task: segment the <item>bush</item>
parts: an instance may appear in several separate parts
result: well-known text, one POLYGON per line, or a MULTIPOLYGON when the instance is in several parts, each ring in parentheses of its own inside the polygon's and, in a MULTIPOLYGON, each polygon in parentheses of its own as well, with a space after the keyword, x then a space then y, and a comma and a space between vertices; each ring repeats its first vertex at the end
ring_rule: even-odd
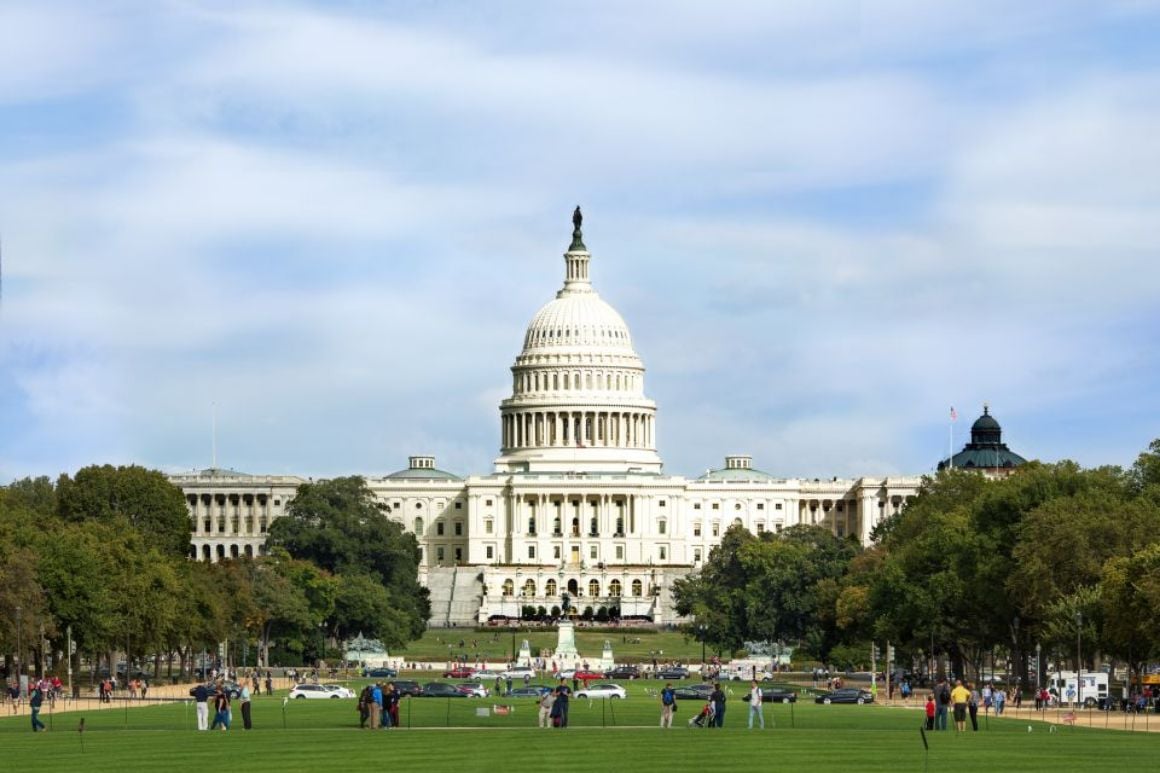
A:
POLYGON ((591 621, 594 615, 594 611, 592 606, 586 606, 582 612, 581 619, 585 621, 591 621))
POLYGON ((597 610, 595 616, 595 620, 598 622, 607 622, 609 619, 609 612, 607 606, 600 606, 597 610))

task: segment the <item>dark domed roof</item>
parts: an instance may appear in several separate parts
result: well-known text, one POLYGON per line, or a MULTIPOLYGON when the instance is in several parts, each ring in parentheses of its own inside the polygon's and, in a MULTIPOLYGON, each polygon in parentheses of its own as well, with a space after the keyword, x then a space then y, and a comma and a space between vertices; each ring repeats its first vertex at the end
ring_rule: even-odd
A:
POLYGON ((983 430, 1001 431, 1000 425, 989 413, 989 407, 984 404, 984 413, 972 424, 972 432, 983 430))
MULTIPOLYGON (((1006 444, 1002 442, 1002 431, 999 422, 989 414, 989 406, 984 404, 983 414, 973 423, 971 430, 971 442, 965 445, 963 450, 952 457, 949 461, 951 467, 966 469, 985 469, 990 470, 1011 469, 1025 463, 1026 459, 1009 450, 1006 444)), ((939 461, 937 469, 942 470, 948 466, 948 460, 939 461)))

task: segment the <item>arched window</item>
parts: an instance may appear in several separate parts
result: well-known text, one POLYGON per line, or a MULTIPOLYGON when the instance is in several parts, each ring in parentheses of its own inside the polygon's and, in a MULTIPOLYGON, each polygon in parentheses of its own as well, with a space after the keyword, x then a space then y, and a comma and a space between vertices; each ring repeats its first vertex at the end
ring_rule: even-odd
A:
POLYGON ((631 595, 634 597, 641 597, 643 594, 643 589, 642 582, 638 579, 632 581, 631 586, 631 595))
POLYGON ((617 579, 613 579, 609 585, 609 595, 615 597, 620 597, 622 592, 621 582, 617 579))
POLYGON ((741 519, 739 518, 735 518, 732 525, 735 526, 742 526, 743 524, 741 519))
POLYGON ((549 597, 555 597, 557 590, 557 585, 555 579, 550 579, 546 581, 545 588, 545 595, 549 597))
POLYGON ((598 580, 592 578, 588 585, 588 593, 590 597, 599 597, 600 593, 600 584, 598 580))
POLYGON ((507 579, 503 582, 502 589, 502 595, 506 597, 514 596, 514 583, 511 579, 507 579))
POLYGON ((536 596, 536 584, 533 579, 529 579, 524 582, 523 593, 524 596, 530 598, 536 596))
POLYGON ((574 597, 578 594, 579 590, 578 582, 574 579, 570 579, 567 584, 568 592, 574 597))
POLYGON ((572 537, 580 537, 580 522, 578 517, 574 517, 572 520, 572 537))

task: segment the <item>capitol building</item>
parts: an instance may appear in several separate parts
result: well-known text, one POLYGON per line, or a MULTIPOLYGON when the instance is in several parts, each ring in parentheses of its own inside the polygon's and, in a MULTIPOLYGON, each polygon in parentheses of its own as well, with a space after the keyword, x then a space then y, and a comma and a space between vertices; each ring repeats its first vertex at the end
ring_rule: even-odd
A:
MULTIPOLYGON (((591 256, 583 241, 580 209, 576 209, 572 242, 564 255, 564 286, 532 317, 512 369, 511 394, 499 404, 500 449, 491 472, 463 477, 440 469, 434 456, 412 455, 406 469, 366 480, 388 516, 416 535, 422 550, 420 578, 431 592, 432 625, 475 624, 496 616, 518 617, 524 607, 560 608, 565 592, 577 610, 619 609, 619 615, 665 623, 677 620, 670 591, 673 581, 699 569, 727 528, 738 524, 756 535, 808 523, 867 544, 872 529, 917 493, 921 477, 803 479, 781 478, 756 468, 748 455, 727 456, 720 467, 695 478, 666 474, 656 445, 658 409, 646 392, 645 369, 623 317, 598 295, 590 279, 591 256)), ((284 513, 303 477, 254 475, 212 469, 170 477, 184 491, 193 527, 191 556, 208 561, 262 554, 268 525, 284 513)))

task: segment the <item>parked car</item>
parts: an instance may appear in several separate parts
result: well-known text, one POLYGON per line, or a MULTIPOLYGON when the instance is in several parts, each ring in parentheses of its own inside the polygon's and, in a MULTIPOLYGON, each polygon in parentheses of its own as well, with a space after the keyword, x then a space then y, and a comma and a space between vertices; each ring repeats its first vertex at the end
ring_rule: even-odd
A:
POLYGON ((396 669, 387 667, 378 667, 365 670, 364 677, 369 678, 393 678, 398 676, 398 672, 396 669))
POLYGON ((467 679, 472 677, 476 672, 475 668, 467 666, 457 666, 448 670, 443 673, 443 678, 467 679))
POLYGON ((797 699, 797 693, 792 690, 767 687, 761 687, 762 693, 762 703, 796 703, 797 699))
POLYGON ((491 692, 481 684, 472 682, 467 682, 460 684, 454 685, 457 690, 465 694, 469 697, 487 697, 491 692))
MULTIPOLYGON (((232 681, 227 680, 220 682, 228 698, 232 701, 240 697, 242 689, 241 685, 232 681)), ((215 694, 219 685, 218 681, 211 681, 204 683, 211 697, 215 694)), ((189 694, 193 697, 196 687, 190 689, 189 694)))
POLYGON ((422 690, 418 697, 429 698, 429 697, 442 698, 467 698, 467 694, 457 689, 457 686, 441 682, 432 682, 423 686, 422 690))
POLYGON ((503 678, 503 673, 504 672, 484 669, 475 671, 470 678, 471 678, 478 682, 493 682, 498 678, 503 678))
POLYGON ((589 682, 601 680, 605 678, 603 673, 594 671, 581 669, 575 671, 572 678, 576 680, 589 682))
POLYGON ((552 675, 556 679, 571 680, 577 672, 577 669, 565 669, 563 670, 559 670, 552 675))
POLYGON ((533 685, 526 687, 514 687, 512 691, 505 697, 514 698, 532 698, 539 699, 545 694, 552 691, 553 688, 541 685, 533 685))
POLYGON ((394 680, 392 683, 397 691, 403 697, 418 697, 422 692, 422 687, 418 682, 411 680, 394 680))
POLYGON ((334 694, 336 694, 341 698, 355 698, 355 693, 343 685, 335 684, 322 684, 323 689, 334 694))
POLYGON ((867 690, 856 688, 841 688, 818 695, 815 699, 815 703, 820 704, 864 704, 873 702, 873 694, 867 690))
POLYGON ((626 680, 639 679, 641 675, 638 667, 634 665, 620 665, 609 670, 604 673, 604 679, 617 679, 626 680))
POLYGON ((576 692, 576 697, 579 699, 591 698, 592 699, 625 699, 627 696, 626 690, 622 687, 613 683, 600 683, 581 689, 576 692))
POLYGON ((656 673, 656 678, 664 680, 678 680, 687 678, 690 675, 688 669, 682 666, 671 666, 659 669, 656 673))
POLYGON ((292 699, 339 699, 345 697, 341 694, 333 690, 328 689, 325 685, 305 683, 297 685, 290 690, 288 697, 292 699))
POLYGON ((533 668, 526 667, 515 667, 502 672, 502 677, 506 679, 510 678, 514 680, 521 680, 525 678, 525 676, 529 678, 535 678, 536 674, 533 668))
POLYGON ((712 683, 704 682, 687 686, 675 687, 674 694, 678 700, 695 700, 704 701, 708 700, 709 696, 713 691, 714 687, 712 683))

